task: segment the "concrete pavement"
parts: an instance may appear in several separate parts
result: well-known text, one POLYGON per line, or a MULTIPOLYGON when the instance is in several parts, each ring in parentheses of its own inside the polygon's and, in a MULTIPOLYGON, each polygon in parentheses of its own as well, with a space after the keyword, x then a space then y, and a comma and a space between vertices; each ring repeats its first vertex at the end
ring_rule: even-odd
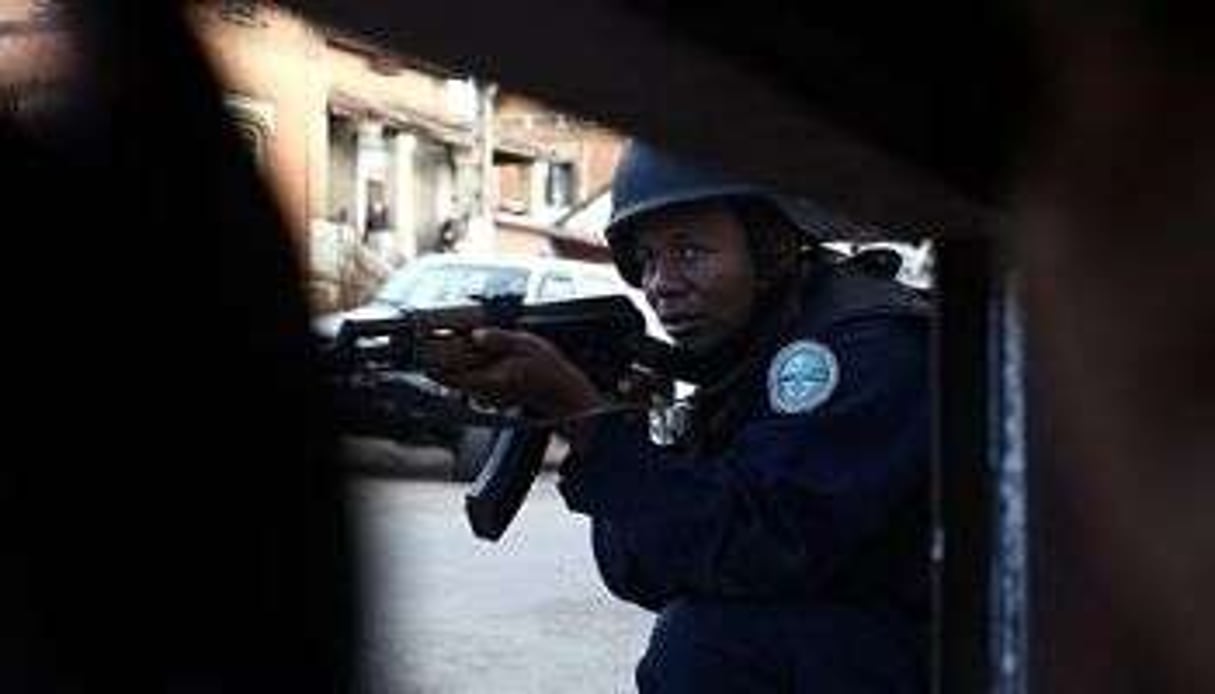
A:
MULTIPOLYGON (((590 553, 588 519, 568 512, 554 487, 554 474, 543 472, 519 516, 497 544, 474 539, 463 515, 463 484, 413 477, 353 476, 349 488, 359 523, 361 567, 365 588, 361 691, 371 694, 546 694, 560 692, 595 694, 633 691, 633 666, 644 649, 653 616, 611 596, 601 584, 590 553)), ((414 466, 426 469, 428 451, 414 466)))

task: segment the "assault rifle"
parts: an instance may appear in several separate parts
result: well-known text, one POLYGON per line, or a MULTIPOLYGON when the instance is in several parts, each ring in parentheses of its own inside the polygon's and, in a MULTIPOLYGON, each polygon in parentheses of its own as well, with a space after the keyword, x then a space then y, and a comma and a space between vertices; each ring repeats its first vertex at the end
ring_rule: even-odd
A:
POLYGON ((479 299, 476 305, 408 311, 395 318, 346 321, 323 355, 335 388, 339 418, 344 430, 365 434, 398 435, 418 416, 498 428, 485 465, 465 495, 465 512, 475 536, 496 541, 516 515, 539 470, 554 427, 523 412, 498 412, 417 376, 424 371, 427 351, 466 337, 473 329, 485 326, 528 331, 548 339, 585 372, 602 393, 626 399, 623 386, 632 376, 643 375, 647 384, 660 384, 659 391, 669 396, 673 389, 676 359, 671 346, 647 335, 644 317, 627 296, 615 295, 524 306, 521 296, 511 294, 479 299))

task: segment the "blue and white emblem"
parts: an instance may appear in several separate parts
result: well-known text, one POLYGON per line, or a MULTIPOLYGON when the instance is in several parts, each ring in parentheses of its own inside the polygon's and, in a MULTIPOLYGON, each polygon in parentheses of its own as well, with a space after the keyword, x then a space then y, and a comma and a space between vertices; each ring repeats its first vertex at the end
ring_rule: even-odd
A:
POLYGON ((785 414, 794 414, 811 412, 830 398, 838 383, 839 371, 837 359, 831 350, 821 343, 809 340, 800 340, 784 346, 773 359, 768 372, 768 389, 770 405, 773 411, 785 414))

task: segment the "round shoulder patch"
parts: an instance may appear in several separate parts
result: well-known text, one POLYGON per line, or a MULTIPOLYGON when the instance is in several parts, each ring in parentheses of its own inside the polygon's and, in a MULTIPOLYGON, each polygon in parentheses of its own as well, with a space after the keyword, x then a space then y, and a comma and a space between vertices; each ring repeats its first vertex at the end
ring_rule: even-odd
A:
POLYGON ((823 344, 810 340, 800 340, 791 343, 782 348, 772 360, 768 373, 768 390, 770 405, 773 411, 785 414, 808 413, 828 400, 839 382, 839 369, 837 359, 831 350, 823 344))

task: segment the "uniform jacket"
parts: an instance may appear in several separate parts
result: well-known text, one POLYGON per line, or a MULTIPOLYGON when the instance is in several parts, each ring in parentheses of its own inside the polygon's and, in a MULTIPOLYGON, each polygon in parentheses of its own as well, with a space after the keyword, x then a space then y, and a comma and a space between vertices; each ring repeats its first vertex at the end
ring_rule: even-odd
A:
MULTIPOLYGON (((595 557, 606 585, 617 596, 656 611, 682 599, 797 605, 797 609, 843 608, 878 619, 903 635, 927 628, 930 458, 929 315, 924 303, 913 291, 892 282, 832 269, 818 272, 806 283, 804 309, 793 334, 775 344, 775 351, 798 342, 825 347, 834 359, 834 385, 811 384, 808 396, 792 391, 795 412, 781 411, 777 353, 746 387, 752 404, 747 419, 722 448, 696 457, 649 443, 646 418, 630 414, 607 415, 599 421, 583 456, 564 465, 560 488, 570 509, 591 516, 595 557)), ((820 360, 813 365, 821 372, 830 366, 820 360)))

